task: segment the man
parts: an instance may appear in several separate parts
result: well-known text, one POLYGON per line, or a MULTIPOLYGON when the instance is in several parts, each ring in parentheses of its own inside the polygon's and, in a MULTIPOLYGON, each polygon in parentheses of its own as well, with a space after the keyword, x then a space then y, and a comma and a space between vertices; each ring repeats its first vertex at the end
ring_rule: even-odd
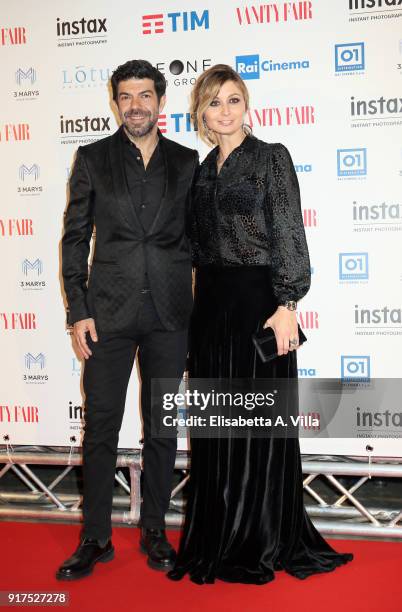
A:
POLYGON ((115 134, 79 149, 70 182, 70 199, 65 222, 65 232, 62 244, 64 285, 69 305, 70 323, 74 324, 74 337, 85 361, 83 384, 86 397, 83 451, 83 509, 84 525, 80 544, 75 552, 59 569, 56 575, 60 580, 73 580, 90 574, 97 562, 112 560, 114 553, 111 538, 111 509, 119 431, 123 416, 127 387, 137 350, 142 384, 142 409, 144 429, 144 480, 141 513, 141 550, 148 554, 148 564, 155 569, 169 570, 175 561, 175 552, 166 538, 164 519, 169 503, 177 443, 176 439, 159 439, 151 436, 151 378, 180 378, 185 368, 188 322, 192 307, 191 264, 188 240, 185 234, 185 214, 191 184, 198 161, 198 153, 163 137, 157 127, 158 116, 165 105, 166 82, 162 74, 147 61, 134 59, 117 68, 111 79, 113 97, 122 125, 115 134), (90 277, 87 284, 89 247, 94 224, 96 228, 96 245, 90 277))

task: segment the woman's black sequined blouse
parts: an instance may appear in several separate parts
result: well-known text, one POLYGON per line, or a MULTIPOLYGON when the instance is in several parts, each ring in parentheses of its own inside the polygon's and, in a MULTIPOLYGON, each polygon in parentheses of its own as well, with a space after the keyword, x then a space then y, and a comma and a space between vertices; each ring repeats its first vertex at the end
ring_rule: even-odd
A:
POLYGON ((283 304, 286 300, 299 300, 306 294, 310 286, 310 263, 301 210, 299 186, 291 156, 283 144, 268 144, 250 135, 227 157, 218 175, 216 163, 218 147, 213 148, 201 165, 194 186, 190 219, 193 265, 197 267, 212 264, 222 266, 251 265, 270 265, 272 274, 273 290, 279 304, 283 304))

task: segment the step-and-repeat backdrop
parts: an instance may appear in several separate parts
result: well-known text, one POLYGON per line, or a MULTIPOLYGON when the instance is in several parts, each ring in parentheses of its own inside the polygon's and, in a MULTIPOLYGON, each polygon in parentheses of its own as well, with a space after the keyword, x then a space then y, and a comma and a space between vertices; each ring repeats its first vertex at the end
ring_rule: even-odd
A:
MULTIPOLYGON (((159 68, 168 80, 168 103, 158 124, 165 136, 206 153, 191 125, 188 112, 190 88, 202 71, 216 63, 228 63, 238 71, 251 91, 251 107, 247 121, 261 140, 284 143, 292 154, 301 187, 304 220, 311 254, 312 289, 300 305, 299 321, 309 340, 299 353, 299 377, 331 377, 365 381, 381 377, 401 377, 402 299, 402 194, 402 86, 402 8, 400 0, 322 0, 262 3, 240 0, 107 1, 103 0, 20 0, 15 3, 3 2, 0 8, 0 52, 2 71, 0 130, 1 174, 0 235, 1 285, 0 311, 1 373, 0 402, 0 441, 13 444, 80 445, 82 417, 81 364, 72 349, 60 279, 60 244, 68 178, 77 147, 112 134, 117 126, 107 80, 115 67, 129 59, 146 58, 159 68)), ((303 442, 303 452, 366 454, 368 443, 377 455, 402 456, 402 440, 328 439, 303 442)), ((120 446, 137 447, 140 436, 137 373, 132 372, 120 446)))

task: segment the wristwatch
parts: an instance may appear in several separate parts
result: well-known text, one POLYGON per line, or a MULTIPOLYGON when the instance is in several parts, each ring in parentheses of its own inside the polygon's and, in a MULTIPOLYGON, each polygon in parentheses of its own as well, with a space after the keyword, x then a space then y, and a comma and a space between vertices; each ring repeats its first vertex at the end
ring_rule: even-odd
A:
POLYGON ((287 300, 282 306, 286 307, 287 309, 291 311, 295 311, 297 308, 297 302, 292 300, 287 300))

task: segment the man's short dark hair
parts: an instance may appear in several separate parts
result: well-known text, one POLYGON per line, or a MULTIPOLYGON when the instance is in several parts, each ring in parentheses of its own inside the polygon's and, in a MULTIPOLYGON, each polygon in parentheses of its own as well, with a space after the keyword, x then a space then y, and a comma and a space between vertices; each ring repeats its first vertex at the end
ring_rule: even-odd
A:
POLYGON ((118 66, 111 76, 111 82, 113 95, 113 99, 117 102, 117 97, 118 83, 130 79, 145 79, 147 78, 153 80, 156 93, 159 101, 166 91, 166 80, 162 73, 154 67, 151 63, 146 60, 130 60, 122 65, 118 66))

